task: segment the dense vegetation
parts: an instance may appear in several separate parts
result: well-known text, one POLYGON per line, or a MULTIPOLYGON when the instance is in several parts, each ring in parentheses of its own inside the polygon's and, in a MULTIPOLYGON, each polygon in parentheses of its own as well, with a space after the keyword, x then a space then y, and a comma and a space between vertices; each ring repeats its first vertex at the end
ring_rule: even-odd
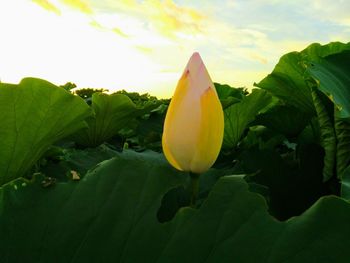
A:
POLYGON ((162 155, 161 140, 163 124, 169 100, 159 100, 153 96, 122 91, 109 95, 100 90, 87 89, 73 92, 75 85, 71 83, 58 87, 44 80, 27 78, 17 85, 0 83, 0 208, 0 262, 349 262, 350 254, 350 72, 350 44, 334 42, 327 45, 312 44, 302 51, 285 54, 271 73, 255 85, 256 89, 249 93, 245 89, 215 84, 225 114, 225 127, 224 140, 219 157, 212 169, 200 176, 199 196, 195 208, 189 207, 188 174, 177 171, 168 164, 162 155))

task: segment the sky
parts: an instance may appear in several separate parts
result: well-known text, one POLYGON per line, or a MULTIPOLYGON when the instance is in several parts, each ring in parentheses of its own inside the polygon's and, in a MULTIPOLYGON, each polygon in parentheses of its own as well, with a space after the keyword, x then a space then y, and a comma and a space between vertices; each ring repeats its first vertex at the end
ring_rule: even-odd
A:
POLYGON ((350 1, 346 0, 220 0, 163 0, 0 0, 0 82, 17 83, 24 77, 36 77, 45 79, 57 85, 73 82, 80 88, 104 88, 113 91, 122 89, 150 94, 163 98, 171 97, 184 68, 193 52, 199 52, 214 82, 251 89, 254 82, 258 82, 272 70, 282 55, 292 51, 300 51, 313 42, 324 44, 333 41, 350 42, 350 1))

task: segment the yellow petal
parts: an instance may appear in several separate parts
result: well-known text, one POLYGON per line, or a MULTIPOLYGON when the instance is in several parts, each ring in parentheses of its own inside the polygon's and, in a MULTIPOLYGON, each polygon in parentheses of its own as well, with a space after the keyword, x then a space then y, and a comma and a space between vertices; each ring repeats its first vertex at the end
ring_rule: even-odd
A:
POLYGON ((198 136, 198 140, 195 154, 192 160, 191 165, 191 171, 195 173, 202 173, 209 169, 214 163, 217 158, 220 151, 223 139, 224 123, 224 117, 223 113, 222 106, 217 96, 216 91, 212 87, 208 87, 207 91, 202 95, 201 102, 202 115, 200 127, 200 132, 198 136))
POLYGON ((196 102, 192 102, 189 96, 190 91, 189 90, 189 72, 185 71, 181 79, 180 79, 174 95, 169 106, 165 119, 163 136, 162 141, 164 154, 170 163, 176 168, 180 170, 189 171, 190 167, 190 163, 195 151, 194 145, 197 140, 198 128, 196 123, 198 113, 192 108, 199 108, 192 105, 196 102))
POLYGON ((166 158, 171 165, 175 168, 181 171, 183 171, 183 170, 177 162, 174 157, 171 151, 168 146, 168 143, 165 143, 165 136, 163 136, 162 140, 162 144, 163 152, 166 157, 166 158))

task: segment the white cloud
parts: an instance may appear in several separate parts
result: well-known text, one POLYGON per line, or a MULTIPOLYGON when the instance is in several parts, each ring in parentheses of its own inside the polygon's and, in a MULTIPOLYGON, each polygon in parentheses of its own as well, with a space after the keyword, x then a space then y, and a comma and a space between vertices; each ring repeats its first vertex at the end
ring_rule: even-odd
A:
POLYGON ((346 0, 313 0, 309 2, 311 7, 309 10, 310 15, 320 20, 324 20, 339 24, 340 25, 345 26, 350 28, 350 1, 346 0))

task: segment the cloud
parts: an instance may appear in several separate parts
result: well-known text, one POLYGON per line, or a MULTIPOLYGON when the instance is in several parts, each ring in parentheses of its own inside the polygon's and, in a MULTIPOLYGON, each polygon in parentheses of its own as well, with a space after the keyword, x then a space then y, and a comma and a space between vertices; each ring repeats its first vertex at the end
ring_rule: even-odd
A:
POLYGON ((111 28, 107 26, 103 25, 95 20, 96 19, 92 19, 89 23, 89 25, 96 29, 100 30, 101 31, 109 31, 121 37, 125 38, 129 38, 131 36, 127 34, 120 28, 115 26, 111 28))
POLYGON ((191 35, 196 34, 202 32, 201 26, 205 16, 198 11, 194 9, 187 7, 181 6, 176 4, 171 0, 167 0, 165 1, 145 1, 143 5, 146 11, 146 15, 149 17, 152 26, 156 28, 160 33, 166 36, 173 37, 179 32, 191 35))
POLYGON ((350 16, 349 12, 350 8, 350 2, 346 0, 312 0, 311 3, 311 10, 309 10, 309 11, 313 17, 317 17, 318 19, 323 20, 331 21, 343 26, 350 27, 350 16))
POLYGON ((153 49, 149 47, 141 46, 135 46, 136 49, 141 52, 146 54, 150 54, 153 53, 153 49))
POLYGON ((265 57, 258 54, 254 52, 253 52, 248 56, 254 60, 255 60, 263 64, 267 64, 268 63, 268 59, 265 57))
POLYGON ((61 13, 61 11, 54 5, 47 0, 32 0, 32 1, 40 6, 46 10, 50 12, 52 12, 58 15, 62 14, 61 13))
POLYGON ((88 14, 92 14, 94 13, 92 8, 86 2, 82 0, 61 0, 64 4, 83 13, 88 14))
POLYGON ((91 26, 97 29, 101 30, 105 30, 105 27, 104 27, 99 23, 95 20, 93 20, 89 23, 90 25, 91 26))
POLYGON ((128 35, 121 30, 120 28, 116 27, 115 26, 112 30, 112 32, 113 32, 119 36, 126 38, 127 38, 130 36, 128 35))
POLYGON ((147 0, 141 1, 129 0, 111 1, 91 0, 90 3, 92 7, 101 13, 110 14, 117 14, 134 18, 140 21, 143 25, 144 29, 156 32, 161 35, 170 39, 177 39, 178 34, 193 35, 198 34, 202 32, 202 25, 206 18, 206 16, 197 9, 175 3, 173 0, 147 0))

